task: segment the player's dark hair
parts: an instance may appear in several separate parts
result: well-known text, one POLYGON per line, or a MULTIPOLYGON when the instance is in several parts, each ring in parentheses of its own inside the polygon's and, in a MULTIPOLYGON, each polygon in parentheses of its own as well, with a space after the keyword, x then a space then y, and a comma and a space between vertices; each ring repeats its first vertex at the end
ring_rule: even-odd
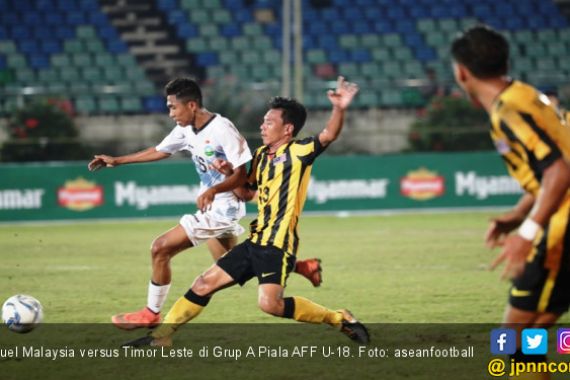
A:
POLYGON ((304 106, 296 100, 294 99, 282 97, 275 97, 270 100, 269 105, 271 109, 278 109, 282 110, 282 119, 285 124, 291 123, 294 127, 293 136, 296 136, 303 127, 307 117, 307 112, 304 106))
POLYGON ((178 100, 184 103, 191 101, 195 101, 199 107, 202 107, 202 95, 201 90, 199 86, 193 79, 187 78, 177 78, 167 83, 164 89, 165 95, 175 95, 178 100))
POLYGON ((451 53, 454 60, 459 63, 467 67, 475 77, 483 79, 498 77, 506 75, 508 71, 509 51, 509 46, 505 37, 496 31, 485 25, 479 25, 471 28, 458 36, 453 42, 451 48, 451 53))

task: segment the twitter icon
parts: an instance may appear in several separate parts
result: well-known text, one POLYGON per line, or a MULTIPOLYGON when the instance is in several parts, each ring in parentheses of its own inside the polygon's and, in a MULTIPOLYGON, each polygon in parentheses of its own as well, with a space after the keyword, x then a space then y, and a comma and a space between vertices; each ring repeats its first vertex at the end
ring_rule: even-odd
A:
POLYGON ((521 337, 521 346, 523 354, 530 355, 543 355, 547 353, 548 349, 548 334, 546 329, 534 328, 532 329, 523 329, 521 337))

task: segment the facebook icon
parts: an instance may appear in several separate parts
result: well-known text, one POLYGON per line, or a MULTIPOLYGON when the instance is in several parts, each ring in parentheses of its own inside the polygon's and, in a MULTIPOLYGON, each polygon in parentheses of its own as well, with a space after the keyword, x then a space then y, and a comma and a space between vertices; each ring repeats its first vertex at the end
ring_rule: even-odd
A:
POLYGON ((496 355, 503 354, 514 354, 516 350, 516 334, 515 330, 511 329, 495 329, 491 331, 490 346, 491 353, 496 355))

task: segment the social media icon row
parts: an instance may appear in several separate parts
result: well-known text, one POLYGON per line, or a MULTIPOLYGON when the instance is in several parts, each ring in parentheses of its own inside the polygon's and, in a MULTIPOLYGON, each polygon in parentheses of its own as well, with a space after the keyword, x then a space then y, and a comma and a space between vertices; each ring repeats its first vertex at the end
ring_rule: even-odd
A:
MULTIPOLYGON (((524 355, 543 355, 547 353, 548 349, 548 334, 547 329, 537 328, 522 329, 521 338, 521 350, 524 355)), ((512 329, 500 328, 502 329, 495 329, 491 331, 490 348, 492 354, 513 354, 516 352, 517 340, 516 331, 512 329)), ((570 328, 559 328, 557 331, 557 351, 561 354, 570 354, 570 328)))

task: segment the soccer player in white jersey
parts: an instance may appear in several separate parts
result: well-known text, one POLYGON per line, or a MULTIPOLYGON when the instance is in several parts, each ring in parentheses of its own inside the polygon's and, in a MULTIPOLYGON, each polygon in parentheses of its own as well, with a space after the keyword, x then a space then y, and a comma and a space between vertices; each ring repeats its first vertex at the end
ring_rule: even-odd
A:
MULTIPOLYGON (((164 159, 179 151, 185 150, 191 152, 200 180, 200 192, 196 202, 198 210, 195 214, 183 215, 177 225, 154 240, 151 247, 152 275, 148 288, 147 306, 139 311, 119 314, 112 317, 112 321, 118 328, 131 329, 156 326, 160 321, 160 312, 166 299, 171 283, 170 261, 177 253, 201 243, 206 242, 215 261, 235 245, 238 237, 243 231, 238 221, 245 215, 245 204, 231 191, 246 182, 246 163, 252 159, 250 150, 245 139, 238 131, 230 120, 203 108, 201 89, 194 80, 187 78, 178 78, 169 82, 165 87, 169 115, 177 124, 158 146, 148 148, 137 153, 116 157, 105 155, 96 155, 87 167, 92 171, 105 167, 114 167, 125 164, 155 161, 164 159), (232 175, 224 176, 210 165, 217 159, 222 159, 231 163, 235 169, 232 175)), ((296 272, 306 277, 316 286, 321 283, 319 259, 310 259, 296 263, 296 272)))

